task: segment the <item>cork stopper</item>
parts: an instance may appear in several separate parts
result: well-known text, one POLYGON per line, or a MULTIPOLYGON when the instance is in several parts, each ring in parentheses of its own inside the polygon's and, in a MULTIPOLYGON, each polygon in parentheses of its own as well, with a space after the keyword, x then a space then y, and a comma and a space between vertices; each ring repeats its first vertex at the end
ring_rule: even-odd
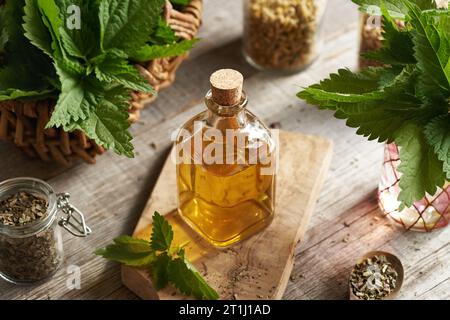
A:
POLYGON ((212 100, 216 103, 223 106, 232 106, 237 104, 241 101, 243 85, 243 75, 239 72, 235 70, 231 69, 222 69, 213 73, 210 78, 211 87, 212 95, 212 100))

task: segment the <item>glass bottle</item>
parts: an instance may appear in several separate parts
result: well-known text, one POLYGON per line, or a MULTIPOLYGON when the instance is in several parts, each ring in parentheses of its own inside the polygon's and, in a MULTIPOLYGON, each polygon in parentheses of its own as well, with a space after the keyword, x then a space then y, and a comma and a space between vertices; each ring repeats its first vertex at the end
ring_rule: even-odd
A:
POLYGON ((319 55, 324 44, 323 24, 327 0, 244 0, 244 32, 243 36, 244 54, 248 62, 255 67, 261 69, 282 71, 289 73, 297 72, 307 68, 319 55))
POLYGON ((401 162, 399 154, 399 149, 396 144, 389 144, 385 146, 383 167, 378 192, 378 203, 383 213, 398 224, 408 230, 428 232, 446 227, 450 221, 450 183, 447 181, 443 188, 438 188, 435 194, 431 195, 427 194, 424 198, 414 203, 412 207, 401 208, 401 204, 398 200, 400 189, 399 185, 401 178, 398 168, 401 162))
POLYGON ((0 202, 14 194, 25 192, 39 198, 47 200, 47 213, 43 218, 22 226, 11 226, 0 223, 0 277, 11 283, 22 284, 37 282, 50 277, 57 271, 63 261, 64 253, 61 226, 75 236, 85 237, 92 231, 86 226, 83 215, 69 203, 69 194, 56 194, 52 187, 44 181, 31 178, 16 178, 0 183, 0 202))
POLYGON ((205 99, 207 110, 192 118, 181 128, 175 143, 177 167, 177 179, 179 206, 179 214, 188 224, 209 242, 218 247, 225 247, 244 239, 267 227, 273 219, 275 204, 275 187, 277 144, 270 131, 258 118, 246 109, 248 101, 246 94, 242 91, 243 77, 239 72, 228 69, 216 71, 211 77, 211 89, 207 94, 205 99))

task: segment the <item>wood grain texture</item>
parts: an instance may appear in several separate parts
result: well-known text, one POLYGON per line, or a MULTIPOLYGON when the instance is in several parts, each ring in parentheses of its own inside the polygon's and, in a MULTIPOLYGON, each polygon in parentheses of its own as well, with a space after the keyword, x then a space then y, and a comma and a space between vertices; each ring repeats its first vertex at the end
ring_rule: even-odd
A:
POLYGON ((221 68, 233 68, 241 71, 246 79, 244 86, 250 100, 249 109, 269 124, 279 123, 282 129, 327 137, 334 142, 334 155, 329 173, 302 244, 295 250, 295 265, 283 299, 348 299, 348 275, 354 262, 367 251, 378 250, 390 251, 400 257, 405 268, 404 286, 399 297, 403 299, 450 299, 450 227, 432 234, 406 233, 381 217, 376 203, 375 194, 381 169, 383 146, 355 135, 355 130, 346 127, 344 122, 334 119, 331 112, 318 110, 297 99, 295 95, 300 88, 317 81, 343 67, 355 69, 357 65, 358 37, 358 12, 350 0, 330 0, 325 25, 325 45, 321 58, 303 73, 287 76, 259 72, 246 64, 241 54, 242 12, 241 1, 206 0, 203 24, 200 36, 201 40, 187 61, 180 67, 175 84, 160 93, 158 100, 143 112, 140 120, 132 129, 137 152, 136 159, 120 158, 110 153, 98 158, 98 163, 94 166, 79 164, 69 169, 29 159, 12 145, 0 143, 0 180, 20 176, 31 176, 47 180, 59 191, 71 192, 74 203, 85 212, 94 233, 88 239, 76 239, 64 234, 65 264, 52 280, 42 284, 23 288, 0 281, 0 299, 137 299, 135 295, 120 283, 120 267, 93 255, 94 249, 105 245, 118 235, 132 234, 169 151, 171 131, 204 108, 202 101, 212 72, 221 68), (71 290, 65 285, 69 278, 66 267, 74 264, 81 268, 81 290, 71 290))
MULTIPOLYGON (((203 274, 212 287, 216 289, 222 299, 282 299, 292 269, 294 250, 303 237, 328 170, 332 155, 332 143, 326 139, 295 133, 280 131, 279 140, 280 155, 277 175, 275 219, 268 228, 247 240, 224 250, 214 248, 188 227, 176 213, 177 201, 175 164, 169 156, 133 235, 135 238, 150 239, 153 212, 157 211, 166 216, 174 227, 174 244, 178 245, 187 242, 186 253, 190 260, 203 274)), ((143 299, 156 299, 155 292, 147 272, 127 267, 122 267, 122 279, 124 284, 143 299)), ((171 287, 158 292, 159 299, 186 299, 171 287)))

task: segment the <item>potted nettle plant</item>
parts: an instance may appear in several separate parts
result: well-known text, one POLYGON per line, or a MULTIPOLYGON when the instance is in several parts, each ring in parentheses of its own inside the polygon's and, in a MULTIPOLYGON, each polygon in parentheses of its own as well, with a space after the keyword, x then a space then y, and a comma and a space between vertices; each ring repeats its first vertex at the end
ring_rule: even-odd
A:
POLYGON ((378 200, 383 212, 408 229, 423 231, 431 231, 448 225, 450 217, 450 187, 448 182, 450 176, 450 12, 445 9, 437 9, 435 2, 431 0, 418 1, 398 0, 354 0, 362 11, 370 10, 373 15, 374 7, 382 17, 383 25, 382 49, 365 54, 365 58, 380 62, 383 67, 372 67, 356 72, 343 69, 324 80, 301 91, 298 96, 313 105, 318 105, 322 109, 334 110, 337 119, 345 119, 348 126, 357 128, 357 134, 386 143, 382 177, 379 185, 378 200))
POLYGON ((127 131, 131 122, 136 121, 144 104, 154 98, 157 91, 173 83, 176 70, 196 41, 195 37, 201 22, 202 0, 18 0, 0 0, 0 140, 10 140, 27 153, 47 161, 55 160, 68 166, 74 158, 81 158, 90 163, 95 162, 95 156, 109 149, 129 157, 133 157, 132 135, 127 131))

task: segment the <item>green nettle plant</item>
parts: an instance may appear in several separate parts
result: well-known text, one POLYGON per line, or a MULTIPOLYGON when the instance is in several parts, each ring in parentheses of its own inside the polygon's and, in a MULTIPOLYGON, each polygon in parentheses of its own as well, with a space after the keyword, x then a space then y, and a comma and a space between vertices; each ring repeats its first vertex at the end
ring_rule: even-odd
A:
POLYGON ((373 15, 374 9, 383 17, 384 31, 383 47, 379 51, 368 53, 366 58, 382 62, 386 67, 369 68, 356 73, 343 68, 329 78, 307 88, 298 94, 300 98, 323 109, 334 110, 337 118, 346 120, 348 126, 358 128, 356 133, 366 137, 370 140, 378 139, 379 142, 395 143, 399 146, 401 164, 398 169, 401 173, 399 201, 406 206, 410 206, 416 201, 424 197, 426 193, 433 195, 450 177, 450 11, 437 9, 434 0, 353 0, 363 11, 373 15), (406 25, 400 28, 396 22, 400 18, 406 25))
MULTIPOLYGON (((7 0, 0 8, 0 101, 55 99, 56 105, 47 127, 59 127, 69 132, 78 129, 107 149, 113 149, 116 153, 132 157, 133 153, 132 137, 128 131, 129 126, 127 109, 131 91, 153 93, 153 89, 132 64, 160 58, 180 55, 191 49, 196 40, 180 40, 161 16, 165 0, 7 0), (80 9, 80 28, 73 28, 74 11, 73 5, 80 9)), ((172 0, 175 6, 185 6, 191 0, 172 0)))

